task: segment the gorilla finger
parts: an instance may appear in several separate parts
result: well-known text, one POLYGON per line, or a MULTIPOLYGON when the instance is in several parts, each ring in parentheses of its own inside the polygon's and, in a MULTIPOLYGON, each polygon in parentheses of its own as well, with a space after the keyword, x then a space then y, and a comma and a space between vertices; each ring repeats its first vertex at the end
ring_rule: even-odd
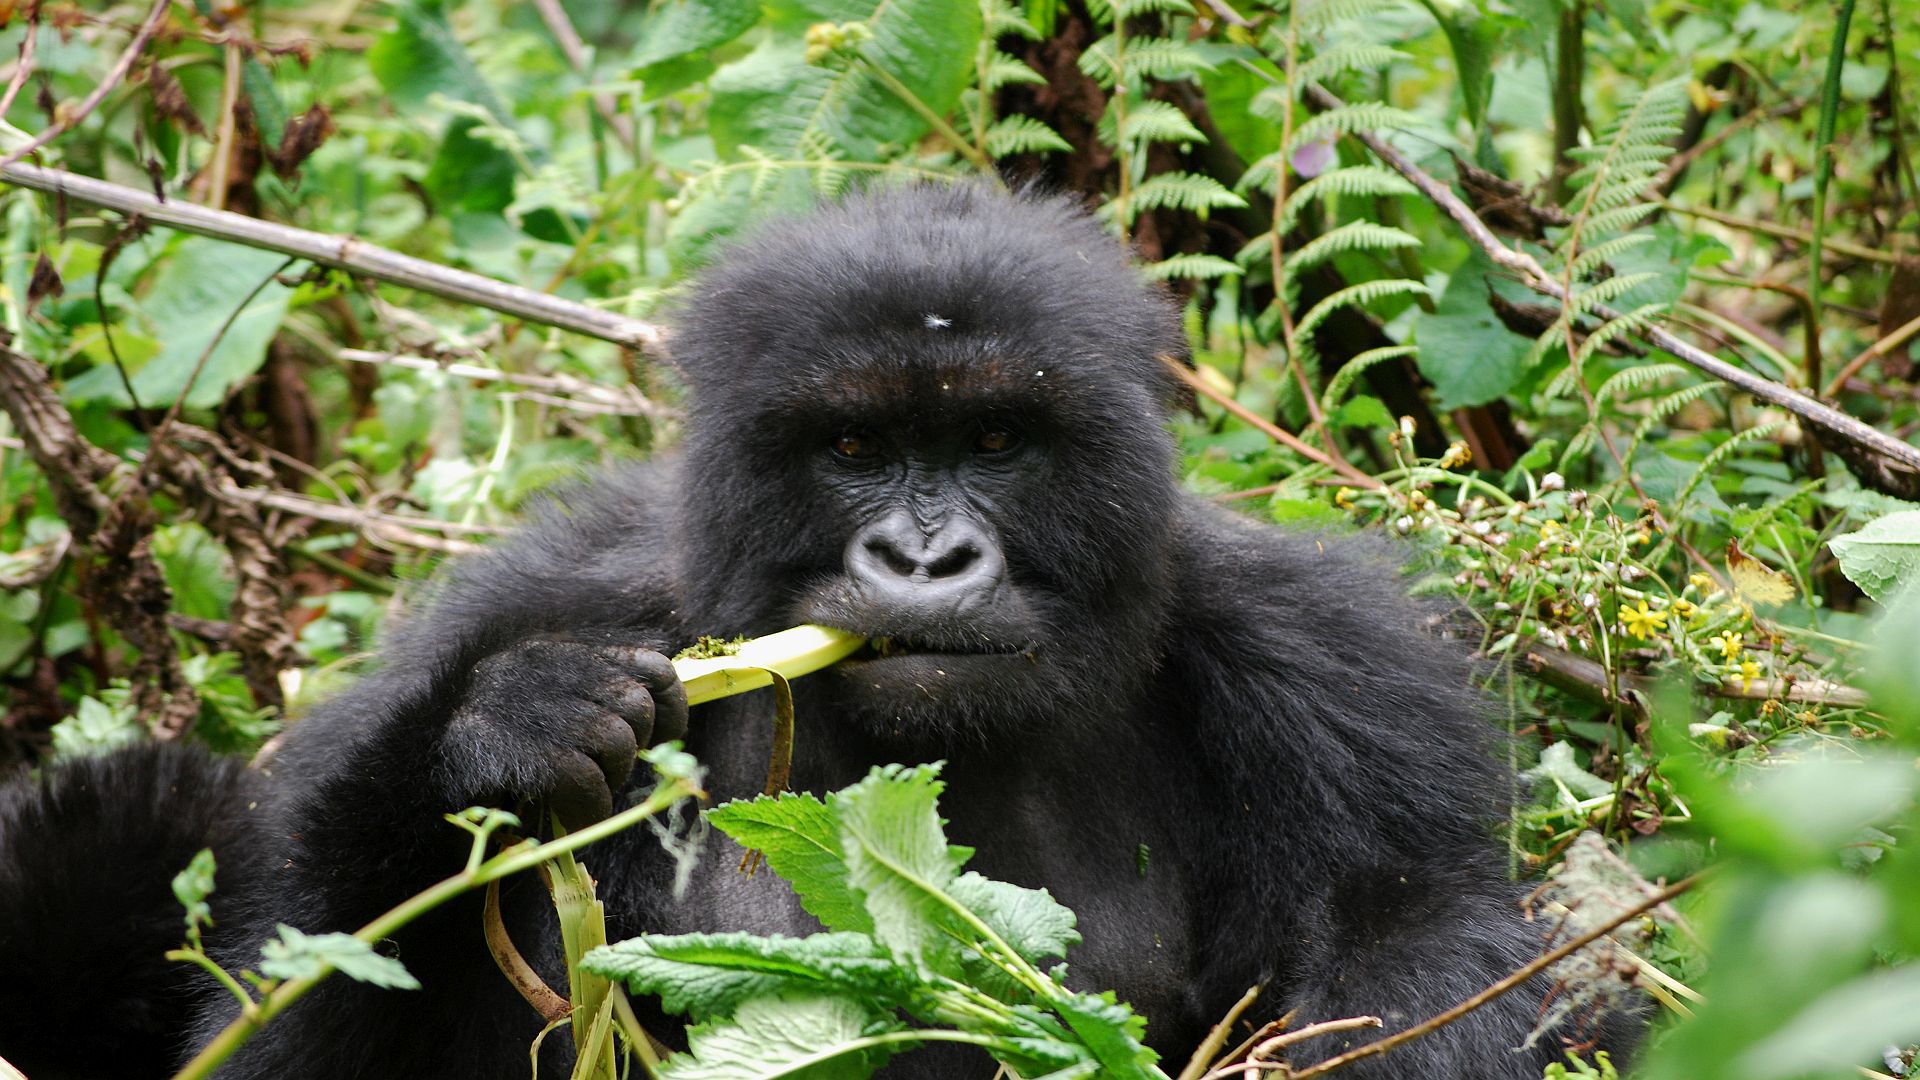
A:
POLYGON ((593 700, 633 725, 636 734, 643 742, 654 721, 656 709, 651 691, 643 681, 631 678, 619 678, 599 685, 591 696, 593 700))
POLYGON ((653 724, 650 742, 655 743, 685 737, 688 720, 688 707, 685 691, 669 658, 664 654, 650 649, 634 648, 620 650, 619 661, 624 669, 647 684, 653 704, 653 724))
POLYGON ((607 790, 617 793, 622 789, 634 769, 637 750, 646 733, 631 721, 615 715, 603 714, 593 721, 586 733, 588 741, 584 748, 604 776, 607 790))
POLYGON ((605 774, 592 758, 577 751, 564 751, 556 763, 555 781, 547 795, 548 807, 568 831, 574 831, 606 818, 612 814, 613 796, 605 774))

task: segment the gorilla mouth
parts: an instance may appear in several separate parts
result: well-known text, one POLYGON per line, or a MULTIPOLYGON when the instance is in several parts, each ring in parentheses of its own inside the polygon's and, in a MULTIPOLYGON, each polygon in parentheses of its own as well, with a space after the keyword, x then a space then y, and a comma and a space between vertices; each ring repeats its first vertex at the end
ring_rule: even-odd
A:
POLYGON ((938 640, 902 635, 881 634, 870 636, 867 648, 855 654, 853 660, 880 660, 917 656, 1033 656, 1033 645, 986 640, 960 641, 949 639, 938 640))

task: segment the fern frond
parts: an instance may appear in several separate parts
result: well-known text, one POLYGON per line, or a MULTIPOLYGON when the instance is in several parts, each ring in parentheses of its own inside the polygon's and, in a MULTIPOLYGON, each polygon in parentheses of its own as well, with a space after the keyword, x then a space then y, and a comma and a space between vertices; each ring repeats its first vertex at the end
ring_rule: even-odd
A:
POLYGON ((1233 259, 1237 264, 1249 268, 1270 258, 1273 234, 1270 230, 1252 237, 1234 254, 1233 259))
POLYGON ((1140 213, 1157 208, 1171 208, 1187 210, 1203 215, 1215 207, 1246 207, 1246 201, 1210 177, 1199 174, 1174 171, 1152 176, 1134 189, 1126 207, 1128 224, 1140 213))
POLYGON ((984 81, 986 90, 990 92, 1008 85, 1019 84, 1046 85, 1046 79, 1022 60, 996 51, 987 63, 984 81))
MULTIPOLYGON (((1132 103, 1127 111, 1124 129, 1120 134, 1132 148, 1155 142, 1205 144, 1208 139, 1177 106, 1167 102, 1151 99, 1132 103)), ((1117 110, 1110 108, 1100 121, 1097 130, 1099 141, 1109 146, 1117 146, 1120 140, 1115 135, 1117 110)))
POLYGON ((1318 302, 1300 319, 1295 332, 1296 341, 1308 339, 1321 323, 1341 308, 1364 305, 1388 296, 1414 294, 1429 295, 1429 288, 1420 282, 1402 278, 1384 278, 1364 282, 1339 289, 1318 302))
POLYGON ((1643 271, 1606 279, 1575 293, 1566 306, 1571 315, 1575 317, 1586 314, 1596 306, 1608 303, 1642 285, 1660 278, 1660 273, 1656 271, 1643 271))
POLYGON ((1255 117, 1277 125, 1282 124, 1295 102, 1285 86, 1269 86, 1255 94, 1247 105, 1248 112, 1255 117))
POLYGON ((1606 321, 1592 331, 1581 343, 1575 359, 1576 364, 1584 364, 1611 341, 1639 331, 1653 324, 1667 309, 1667 304, 1657 302, 1642 306, 1617 318, 1606 321))
POLYGON ((1597 432, 1594 423, 1587 423, 1581 427, 1569 441, 1556 466, 1556 471, 1571 472, 1571 466, 1585 457, 1597 443, 1597 432))
POLYGON ((1356 220, 1337 227, 1315 238, 1284 258, 1289 277, 1301 270, 1323 262, 1337 255, 1355 251, 1384 251, 1421 246, 1422 241, 1401 229, 1366 221, 1356 220))
POLYGON ((1289 154, 1300 145, 1338 135, 1420 126, 1421 121, 1413 114, 1380 102, 1367 101, 1350 104, 1312 116, 1295 127, 1291 141, 1281 149, 1289 154))
POLYGON ((1694 490, 1714 472, 1729 457, 1737 450, 1748 444, 1777 434, 1791 425, 1792 421, 1782 419, 1763 423, 1735 433, 1717 447, 1704 458, 1689 481, 1676 495, 1673 501, 1675 507, 1684 506, 1694 490))
POLYGON ((1650 242, 1654 238, 1651 233, 1641 232, 1621 235, 1582 250, 1572 263, 1571 272, 1575 278, 1580 278, 1628 251, 1650 242))
POLYGON ((1322 411, 1330 413, 1334 410, 1350 385, 1369 368, 1381 362, 1416 355, 1418 350, 1415 345, 1402 344, 1369 349, 1354 356, 1341 367, 1328 382, 1321 399, 1322 411))
POLYGON ((1354 44, 1327 50, 1307 59, 1298 66, 1296 80, 1300 82, 1323 80, 1346 71, 1370 72, 1389 66, 1401 60, 1410 59, 1408 54, 1384 45, 1368 44, 1354 44))
POLYGON ((1671 154, 1669 142, 1679 131, 1688 99, 1684 78, 1650 86, 1606 128, 1592 146, 1580 148, 1573 156, 1585 164, 1572 177, 1577 187, 1575 223, 1562 240, 1559 255, 1565 260, 1588 238, 1630 227, 1648 212, 1644 208, 1647 183, 1664 167, 1671 154))
POLYGON ((1244 271, 1232 261, 1210 254, 1180 254, 1140 268, 1149 279, 1160 280, 1178 279, 1205 280, 1239 275, 1244 271))
POLYGON ((1345 22, 1357 21, 1371 15, 1394 9, 1400 6, 1391 0, 1300 0, 1296 16, 1298 28, 1303 31, 1317 30, 1345 22))
POLYGON ((1688 405, 1726 386, 1718 380, 1714 380, 1685 387, 1655 399, 1634 431, 1627 456, 1629 460, 1653 428, 1688 405))
POLYGON ((1016 6, 996 0, 987 0, 983 5, 984 26, 986 40, 992 41, 1005 34, 1012 33, 1030 40, 1040 40, 1042 35, 1016 6))
MULTIPOLYGON (((1198 50, 1184 42, 1166 38, 1129 36, 1124 51, 1124 76, 1130 81, 1143 76, 1162 81, 1187 80, 1200 72, 1213 70, 1214 66, 1198 50)), ((1079 69, 1105 90, 1115 86, 1115 35, 1109 34, 1086 49, 1078 59, 1079 69)))
POLYGON ((1194 15, 1195 11, 1188 0, 1109 0, 1110 7, 1117 18, 1131 18, 1150 13, 1194 15))
POLYGON ((1364 164, 1335 169, 1310 179, 1290 193, 1282 209, 1279 225, 1283 230, 1292 226, 1302 208, 1317 198, 1330 196, 1357 197, 1414 195, 1418 190, 1393 170, 1380 165, 1364 164))
POLYGON ((1643 202, 1624 206, 1589 216, 1583 226, 1583 234, 1591 236, 1602 236, 1627 230, 1658 209, 1657 203, 1643 202))
POLYGON ((1001 118, 989 127, 984 140, 987 155, 996 159, 1014 154, 1071 151, 1071 145, 1048 125, 1032 117, 1017 115, 1001 118))
POLYGON ((1691 370, 1681 365, 1666 363, 1656 363, 1631 366, 1623 369, 1604 381, 1594 394, 1596 408, 1618 395, 1627 394, 1654 385, 1663 380, 1686 374, 1691 370))
POLYGON ((1234 185, 1234 190, 1243 193, 1254 190, 1266 191, 1271 190, 1278 176, 1277 170, 1284 166, 1286 156, 1276 151, 1262 156, 1251 164, 1234 185))

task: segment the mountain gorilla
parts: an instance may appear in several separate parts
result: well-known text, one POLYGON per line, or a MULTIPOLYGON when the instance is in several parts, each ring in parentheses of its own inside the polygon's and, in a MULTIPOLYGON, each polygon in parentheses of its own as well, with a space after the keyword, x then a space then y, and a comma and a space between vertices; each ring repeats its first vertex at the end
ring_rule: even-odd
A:
MULTIPOLYGON (((684 737, 719 800, 756 793, 769 759, 770 694, 688 708, 666 657, 702 635, 759 635, 808 621, 849 629, 878 643, 868 653, 800 682, 793 786, 823 793, 858 780, 877 762, 946 760, 948 830, 987 875, 1049 890, 1077 912, 1084 941, 1069 957, 1076 986, 1115 989, 1150 1018, 1149 1041, 1177 1065, 1249 986, 1266 982, 1262 1018, 1293 1011, 1296 1024, 1374 1013, 1392 1030, 1431 1016, 1513 970, 1539 950, 1488 830, 1510 789, 1459 651, 1432 638, 1383 551, 1364 539, 1301 535, 1253 523, 1180 491, 1164 416, 1179 394, 1160 357, 1186 355, 1178 313, 1090 219, 1064 201, 963 186, 868 194, 768 230, 727 254, 692 288, 671 347, 692 393, 684 451, 558 496, 511 542, 449 567, 427 607, 396 631, 379 670, 293 728, 272 762, 247 844, 231 844, 221 866, 229 965, 251 964, 276 921, 314 932, 352 929, 460 866, 469 841, 441 815, 471 805, 543 804, 577 823, 632 801, 635 747, 684 737)), ((337 976, 265 1029, 219 1074, 226 1078, 523 1076, 540 1020, 494 968, 475 895, 424 918, 391 943, 424 990, 379 990, 337 976)), ((819 928, 772 875, 743 876, 713 841, 681 889, 657 838, 638 829, 587 850, 613 935, 733 930, 806 934, 819 928)), ((1349 1075, 1535 1079, 1558 1039, 1519 1054, 1541 1003, 1538 988, 1508 996, 1349 1075)), ((550 902, 530 874, 503 891, 506 925, 553 985, 563 985, 550 902)), ((990 1076, 993 1065, 965 1046, 903 1055, 889 1076, 990 1076)), ((563 1075, 568 1039, 546 1038, 541 1075, 563 1075)), ((1325 1058, 1349 1043, 1343 1034, 1304 1044, 1295 1062, 1325 1058)), ((217 996, 201 1018, 202 1038, 227 1020, 233 1003, 217 996)))

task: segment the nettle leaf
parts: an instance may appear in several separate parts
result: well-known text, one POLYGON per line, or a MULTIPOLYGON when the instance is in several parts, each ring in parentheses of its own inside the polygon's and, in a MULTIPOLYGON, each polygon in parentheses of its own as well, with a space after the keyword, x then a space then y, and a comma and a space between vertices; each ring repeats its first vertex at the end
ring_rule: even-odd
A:
POLYGON ((1036 963, 1044 958, 1065 956, 1068 948, 1082 941, 1073 912, 1053 898, 1048 890, 1027 888, 987 878, 977 873, 968 872, 955 879, 948 891, 952 898, 971 910, 1022 957, 1036 963))
POLYGON ((746 999, 796 993, 849 994, 877 1004, 899 1004, 920 982, 912 973, 894 963, 869 935, 854 933, 829 933, 800 938, 727 933, 723 934, 649 935, 590 950, 581 961, 586 970, 624 982, 631 991, 658 996, 666 1010, 702 1018, 731 1015, 746 999))
POLYGON ((775 797, 763 796, 730 802, 707 811, 707 821, 744 847, 760 851, 773 871, 792 886, 804 908, 830 930, 870 933, 874 924, 848 880, 848 869, 842 853, 839 822, 832 808, 810 794, 787 792, 775 797))
POLYGON ((896 1051, 912 1044, 846 1049, 847 1045, 863 1037, 902 1029, 900 1024, 846 998, 790 995, 744 1001, 731 1019, 698 1025, 688 1029, 689 1051, 669 1058, 660 1070, 661 1080, 775 1080, 780 1077, 810 1080, 865 1080, 896 1051))
POLYGON ((285 980, 316 978, 324 974, 329 967, 357 981, 384 988, 419 989, 420 985, 399 960, 376 953, 370 944, 345 933, 308 935, 286 924, 279 924, 277 928, 280 937, 262 944, 260 972, 268 977, 285 980))
POLYGON ((942 928, 950 922, 953 902, 948 892, 956 877, 956 858, 947 845, 936 803, 942 788, 938 765, 906 766, 888 765, 874 769, 864 780, 831 796, 831 807, 838 816, 850 883, 863 894, 866 911, 873 920, 874 936, 898 958, 935 970, 950 969, 951 940, 942 928))
POLYGON ((1053 1006, 1099 1062, 1101 1076, 1110 1080, 1164 1080, 1164 1074, 1154 1067, 1159 1055, 1144 1044, 1146 1021, 1124 1003, 1118 1002, 1111 991, 1098 994, 1076 994, 1054 1002, 1053 1006))
POLYGON ((1878 518, 1860 530, 1833 538, 1828 542, 1844 574, 1877 602, 1888 603, 1920 582, 1920 511, 1903 511, 1878 518))
POLYGON ((761 6, 758 0, 674 0, 650 11, 642 29, 636 36, 637 45, 625 60, 628 67, 642 70, 664 62, 715 48, 733 40, 750 28, 760 19, 761 6))

